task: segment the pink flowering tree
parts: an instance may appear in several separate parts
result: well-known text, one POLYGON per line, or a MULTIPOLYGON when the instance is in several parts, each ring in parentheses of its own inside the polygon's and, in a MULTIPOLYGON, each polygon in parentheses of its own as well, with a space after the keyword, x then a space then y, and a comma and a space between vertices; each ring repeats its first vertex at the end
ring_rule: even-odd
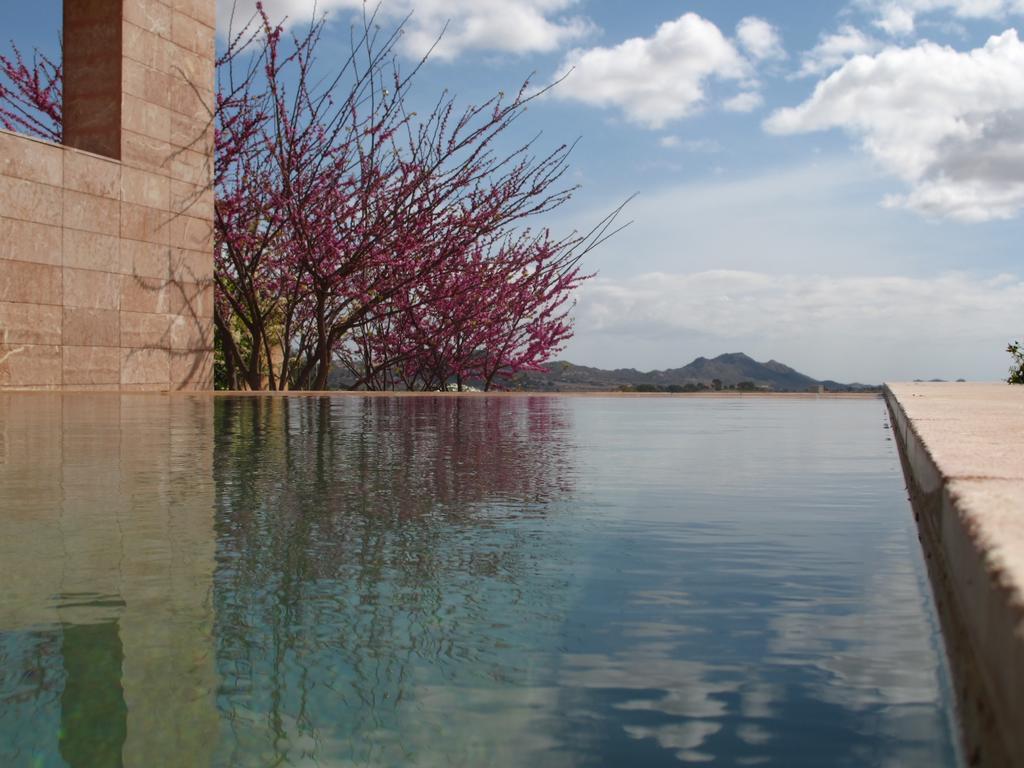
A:
POLYGON ((31 61, 26 61, 18 47, 12 43, 10 54, 0 54, 0 126, 7 130, 26 134, 58 143, 62 141, 62 66, 36 50, 31 61))
POLYGON ((341 359, 357 383, 369 389, 435 390, 453 386, 460 391, 468 384, 490 391, 519 372, 543 370, 543 365, 572 336, 569 296, 588 277, 579 265, 583 255, 609 235, 617 210, 591 232, 555 242, 546 230, 537 236, 526 230, 499 243, 475 244, 461 253, 449 269, 428 272, 353 333, 341 359))

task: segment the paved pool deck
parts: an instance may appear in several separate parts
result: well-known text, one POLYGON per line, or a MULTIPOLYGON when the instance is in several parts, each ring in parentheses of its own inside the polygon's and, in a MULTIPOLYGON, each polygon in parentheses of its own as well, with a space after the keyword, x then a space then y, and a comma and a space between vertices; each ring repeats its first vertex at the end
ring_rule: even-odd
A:
POLYGON ((966 761, 971 766, 1024 766, 1024 387, 997 383, 891 383, 885 391, 945 635, 963 729, 966 761))

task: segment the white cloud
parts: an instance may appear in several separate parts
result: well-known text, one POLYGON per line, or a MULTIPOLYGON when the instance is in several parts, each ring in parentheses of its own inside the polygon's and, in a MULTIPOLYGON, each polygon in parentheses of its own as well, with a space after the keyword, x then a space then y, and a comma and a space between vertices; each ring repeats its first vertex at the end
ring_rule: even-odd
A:
POLYGON ((904 338, 916 334, 955 338, 984 338, 1003 321, 1009 334, 1019 325, 1019 308, 1024 305, 1024 279, 1004 275, 980 280, 958 272, 930 278, 854 276, 840 277, 776 274, 735 270, 711 270, 686 274, 648 273, 617 281, 597 278, 580 291, 578 319, 596 331, 621 331, 643 326, 657 333, 686 330, 723 338, 761 334, 768 338, 789 339, 827 331, 843 334, 859 326, 861 333, 879 338, 904 338))
POLYGON ((742 92, 724 102, 723 107, 726 111, 743 113, 747 113, 755 110, 764 105, 764 98, 760 93, 748 91, 749 92, 742 92))
MULTIPOLYGON (((393 24, 411 13, 405 28, 400 48, 409 55, 420 56, 429 50, 447 23, 447 30, 433 53, 439 59, 453 59, 468 49, 517 53, 551 52, 580 39, 593 30, 593 23, 571 12, 579 0, 383 0, 380 9, 381 18, 393 24)), ((273 22, 288 16, 290 25, 308 21, 314 13, 337 17, 341 13, 347 23, 352 12, 362 12, 364 0, 264 0, 264 6, 273 22)), ((223 32, 227 31, 233 0, 218 0, 218 28, 223 32)), ((255 9, 255 0, 238 0, 235 28, 240 19, 248 21, 255 9)))
POLYGON ((629 121, 653 129, 661 129, 668 123, 696 112, 705 102, 707 81, 712 78, 743 80, 752 74, 749 63, 713 23, 693 13, 686 13, 678 19, 661 24, 651 37, 629 39, 615 46, 575 50, 569 53, 559 70, 559 76, 573 72, 553 94, 558 98, 575 100, 594 106, 620 108, 629 121))
POLYGON ((900 36, 912 33, 915 29, 917 17, 924 14, 945 12, 962 19, 979 19, 984 18, 1002 20, 1010 14, 1024 13, 1024 3, 1019 0, 861 0, 859 5, 865 6, 875 14, 874 25, 892 36, 900 36))
POLYGON ((843 380, 967 375, 982 368, 995 379, 1008 365, 1004 344, 1020 332, 1020 308, 1024 303, 1024 279, 1008 275, 980 278, 957 272, 932 277, 856 276, 840 277, 731 270, 713 270, 691 273, 648 273, 618 280, 598 277, 580 289, 576 313, 578 340, 565 356, 566 360, 590 347, 607 350, 619 346, 620 365, 637 363, 620 359, 624 348, 637 354, 647 342, 657 347, 656 367, 676 367, 694 356, 741 350, 760 359, 774 357, 816 377, 843 380), (950 369, 950 360, 963 367, 950 369))
POLYGON ((737 26, 737 37, 741 45, 754 60, 786 59, 787 55, 783 47, 781 38, 776 27, 764 20, 757 17, 744 17, 737 26))
POLYGON ((914 12, 897 4, 892 4, 881 9, 874 25, 891 36, 902 36, 913 32, 915 25, 915 16, 914 12))
POLYGON ((674 149, 679 149, 690 153, 709 154, 720 152, 722 150, 720 143, 713 139, 697 139, 683 140, 674 135, 669 135, 659 138, 659 145, 665 148, 674 149))
POLYGON ((874 53, 882 47, 878 41, 853 26, 844 25, 834 34, 822 36, 816 46, 802 55, 800 68, 796 75, 798 77, 815 76, 833 71, 854 56, 874 53))
POLYGON ((1015 29, 989 39, 983 47, 965 53, 925 41, 909 48, 887 48, 875 56, 857 56, 826 79, 818 83, 812 96, 799 106, 777 110, 765 123, 766 130, 779 134, 793 134, 841 128, 861 138, 864 148, 884 168, 910 184, 909 195, 887 197, 886 205, 911 208, 927 215, 970 221, 1013 218, 1024 204, 1024 50, 1015 29))

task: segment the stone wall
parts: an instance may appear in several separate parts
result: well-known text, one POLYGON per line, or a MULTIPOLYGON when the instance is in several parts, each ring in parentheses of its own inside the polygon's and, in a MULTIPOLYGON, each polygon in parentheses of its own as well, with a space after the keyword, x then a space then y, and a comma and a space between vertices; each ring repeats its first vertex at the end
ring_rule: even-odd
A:
POLYGON ((1024 387, 995 383, 914 383, 887 383, 885 394, 932 586, 954 682, 952 694, 957 706, 967 764, 975 768, 1024 768, 1024 602, 1024 452, 1024 387))
POLYGON ((215 0, 66 0, 64 25, 65 87, 65 145, 59 146, 0 130, 0 388, 167 390, 212 389, 213 238, 212 147, 215 0))

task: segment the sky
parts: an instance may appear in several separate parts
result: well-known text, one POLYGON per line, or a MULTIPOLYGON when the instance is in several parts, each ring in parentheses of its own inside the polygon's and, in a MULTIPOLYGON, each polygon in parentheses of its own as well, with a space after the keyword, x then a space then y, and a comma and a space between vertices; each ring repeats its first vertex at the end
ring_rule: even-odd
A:
MULTIPOLYGON (((540 148, 580 139, 571 159, 571 181, 581 186, 571 202, 542 221, 558 234, 587 229, 633 194, 623 216, 631 225, 586 258, 586 268, 597 273, 575 296, 576 335, 560 358, 580 364, 644 369, 679 367, 695 357, 742 351, 759 360, 777 359, 815 377, 868 383, 916 378, 998 379, 1007 375, 1006 342, 1024 336, 1024 275, 1020 253, 1024 181, 1024 0, 382 0, 381 19, 388 25, 409 15, 400 49, 410 63, 431 46, 447 23, 447 29, 415 84, 413 99, 428 105, 446 88, 466 104, 518 87, 527 78, 537 87, 562 79, 516 126, 523 140, 540 132, 540 148)), ((323 56, 344 56, 351 21, 363 0, 265 0, 270 16, 302 23, 314 12, 327 13, 331 25, 323 56)), ((10 36, 25 46, 53 43, 60 2, 41 0, 6 13, 10 36)), ((230 4, 219 0, 223 28, 230 4)))

